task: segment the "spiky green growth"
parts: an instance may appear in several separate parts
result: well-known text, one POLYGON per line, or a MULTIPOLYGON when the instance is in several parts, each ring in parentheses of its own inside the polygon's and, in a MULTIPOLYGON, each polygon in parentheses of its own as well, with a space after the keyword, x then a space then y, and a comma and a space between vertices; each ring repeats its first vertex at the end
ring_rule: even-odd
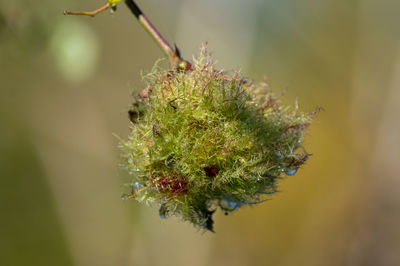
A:
POLYGON ((160 70, 156 67, 152 73, 147 76, 149 92, 145 98, 140 97, 141 107, 137 113, 138 117, 136 122, 132 124, 132 131, 127 140, 121 141, 123 166, 131 176, 132 193, 123 196, 146 202, 154 202, 160 205, 160 215, 163 219, 168 216, 175 215, 196 225, 213 231, 212 214, 218 207, 227 213, 232 212, 242 206, 262 202, 264 195, 276 192, 276 181, 283 174, 293 174, 306 160, 308 155, 302 147, 302 137, 311 120, 312 114, 303 114, 298 112, 297 107, 293 110, 279 105, 279 100, 263 86, 255 86, 237 73, 229 74, 215 69, 209 55, 203 51, 191 70, 186 72, 160 70))

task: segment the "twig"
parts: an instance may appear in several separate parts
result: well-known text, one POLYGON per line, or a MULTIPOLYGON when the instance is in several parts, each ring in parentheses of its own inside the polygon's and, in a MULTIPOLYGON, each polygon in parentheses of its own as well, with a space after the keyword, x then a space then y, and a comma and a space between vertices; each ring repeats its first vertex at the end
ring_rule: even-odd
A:
MULTIPOLYGON (((162 50, 169 58, 170 63, 171 67, 176 68, 182 70, 189 70, 192 65, 181 57, 179 49, 175 45, 175 48, 172 48, 155 27, 143 13, 135 2, 134 0, 125 0, 125 3, 138 20, 143 27, 159 46, 162 50)), ((93 11, 87 12, 64 11, 64 15, 81 15, 93 17, 100 13, 109 9, 110 8, 114 8, 117 6, 109 2, 101 7, 93 11)))
POLYGON ((113 6, 109 3, 108 3, 103 6, 93 11, 87 12, 73 11, 69 11, 65 10, 64 13, 64 15, 80 15, 94 17, 98 14, 108 9, 113 6))
POLYGON ((125 3, 138 20, 139 22, 156 42, 167 56, 169 57, 170 63, 172 67, 181 69, 182 70, 188 70, 191 68, 191 64, 183 59, 181 57, 179 49, 175 45, 175 49, 171 47, 155 27, 143 13, 135 2, 134 0, 125 0, 125 3))
POLYGON ((175 52, 168 43, 144 14, 133 0, 125 0, 125 2, 128 7, 138 20, 139 22, 151 36, 157 43, 161 48, 166 55, 171 57, 176 56, 175 52))

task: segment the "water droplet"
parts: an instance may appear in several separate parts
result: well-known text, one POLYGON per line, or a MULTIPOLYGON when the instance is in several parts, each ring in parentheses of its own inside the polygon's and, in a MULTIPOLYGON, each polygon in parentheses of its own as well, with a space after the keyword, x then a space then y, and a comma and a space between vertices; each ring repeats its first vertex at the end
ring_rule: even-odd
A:
POLYGON ((229 201, 225 199, 225 202, 228 206, 233 207, 237 207, 237 203, 235 202, 229 201))
POLYGON ((233 210, 237 210, 238 208, 242 206, 242 204, 241 203, 237 203, 232 201, 230 201, 226 199, 224 200, 226 205, 231 208, 233 208, 233 210))
POLYGON ((165 219, 166 217, 167 212, 168 212, 167 208, 165 204, 162 204, 160 207, 159 211, 159 215, 161 219, 165 219))
POLYGON ((141 184, 137 182, 133 184, 130 184, 131 187, 135 187, 136 188, 141 186, 141 184))
POLYGON ((128 161, 128 163, 131 163, 129 164, 133 163, 133 159, 131 158, 129 158, 128 161))
POLYGON ((298 171, 295 169, 291 170, 286 171, 286 174, 289 175, 293 175, 298 171))

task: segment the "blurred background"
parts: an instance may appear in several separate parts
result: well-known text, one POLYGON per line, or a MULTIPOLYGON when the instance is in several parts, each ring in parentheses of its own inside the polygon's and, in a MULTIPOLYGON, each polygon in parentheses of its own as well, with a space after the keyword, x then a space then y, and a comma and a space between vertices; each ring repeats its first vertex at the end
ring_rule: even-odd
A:
POLYGON ((107 266, 126 265, 183 265, 283 265, 331 266, 338 265, 400 265, 400 122, 399 118, 400 108, 400 1, 390 0, 201 0, 136 0, 142 9, 168 40, 179 46, 185 58, 190 59, 199 52, 200 45, 205 41, 221 69, 241 69, 244 75, 258 82, 266 75, 273 92, 284 92, 284 102, 292 105, 297 98, 302 111, 312 111, 319 105, 326 110, 318 114, 308 133, 305 146, 313 155, 294 177, 281 179, 280 191, 269 201, 254 207, 245 207, 229 217, 217 212, 215 219, 215 234, 200 232, 190 225, 173 219, 161 220, 155 208, 150 208, 131 201, 121 201, 123 174, 119 170, 118 136, 127 137, 129 124, 127 111, 132 99, 131 94, 144 88, 141 76, 163 55, 122 2, 113 16, 107 12, 94 18, 62 16, 62 10, 93 10, 106 2, 98 0, 40 0, 0 0, 0 266, 39 265, 107 266))

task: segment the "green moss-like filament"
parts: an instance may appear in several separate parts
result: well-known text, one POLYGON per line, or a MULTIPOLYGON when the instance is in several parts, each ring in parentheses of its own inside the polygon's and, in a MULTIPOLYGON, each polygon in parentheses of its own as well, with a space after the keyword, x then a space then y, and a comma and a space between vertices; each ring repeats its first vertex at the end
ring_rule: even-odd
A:
POLYGON ((285 173, 292 174, 306 161, 308 155, 302 147, 302 138, 312 116, 281 106, 278 98, 262 86, 256 86, 236 73, 230 74, 216 70, 209 56, 203 51, 191 70, 186 72, 178 71, 162 71, 156 67, 148 77, 149 98, 141 102, 141 110, 127 140, 121 141, 123 166, 130 174, 133 191, 130 195, 140 201, 160 203, 160 216, 165 217, 175 215, 206 229, 213 230, 212 214, 218 207, 227 213, 234 211, 245 205, 258 203, 264 200, 262 196, 275 193, 277 179, 285 173))

